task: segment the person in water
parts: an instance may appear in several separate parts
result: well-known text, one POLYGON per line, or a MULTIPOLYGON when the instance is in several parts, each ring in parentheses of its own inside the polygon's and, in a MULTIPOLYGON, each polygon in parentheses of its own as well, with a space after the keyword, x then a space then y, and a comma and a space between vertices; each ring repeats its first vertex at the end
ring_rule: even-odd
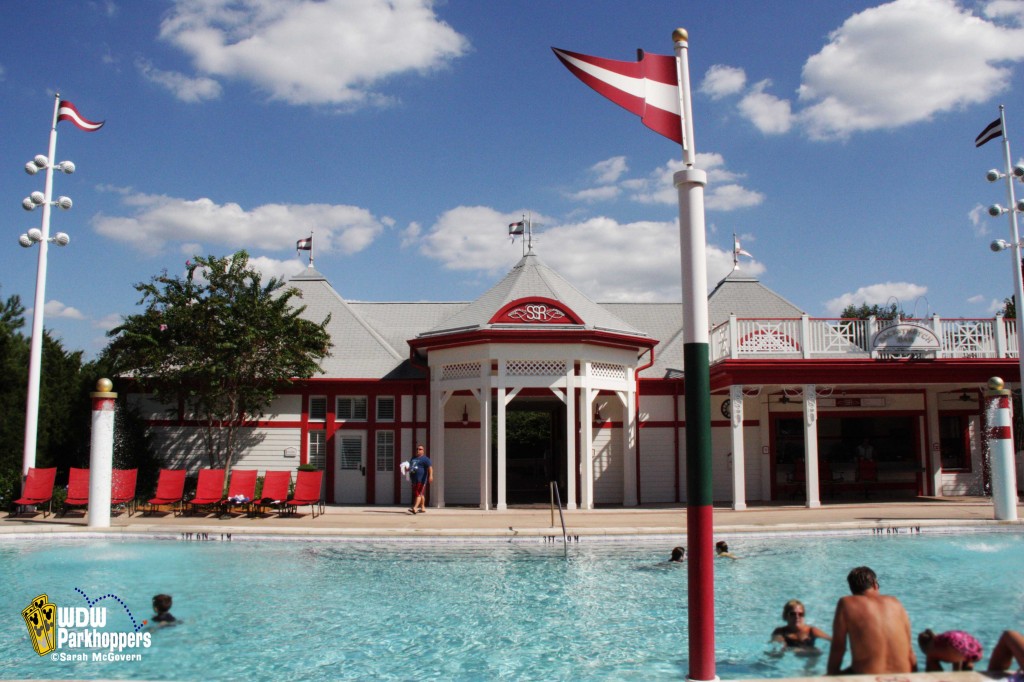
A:
POLYGON ((782 613, 782 619, 788 624, 777 628, 772 633, 771 641, 782 643, 785 649, 791 649, 799 652, 812 653, 817 653, 816 640, 821 639, 831 642, 831 637, 819 628, 808 624, 805 620, 806 610, 804 604, 795 598, 785 603, 782 613))
POLYGON ((956 630, 935 634, 931 629, 927 629, 918 635, 919 646, 926 659, 925 671, 940 671, 944 670, 942 663, 947 662, 951 664, 953 671, 973 670, 974 664, 980 660, 983 654, 983 649, 979 641, 967 632, 956 630))
POLYGON ((730 552, 726 541, 724 540, 716 542, 715 546, 716 558, 723 558, 735 559, 739 558, 730 552))
POLYGON ((152 606, 155 613, 152 619, 153 623, 157 623, 161 626, 176 624, 177 620, 169 611, 172 605, 172 597, 167 594, 158 594, 153 597, 152 606))
POLYGON ((669 561, 671 563, 680 563, 685 561, 685 548, 676 546, 672 549, 671 554, 669 561))

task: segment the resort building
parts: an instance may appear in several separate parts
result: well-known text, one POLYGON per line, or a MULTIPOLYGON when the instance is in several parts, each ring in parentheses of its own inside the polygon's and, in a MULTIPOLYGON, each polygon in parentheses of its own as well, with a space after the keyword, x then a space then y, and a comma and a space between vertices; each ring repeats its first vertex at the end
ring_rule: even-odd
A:
MULTIPOLYGON (((329 331, 334 345, 319 374, 279 395, 263 420, 246 429, 234 466, 265 471, 312 464, 325 470, 325 499, 331 504, 408 505, 410 489, 398 466, 422 442, 435 465, 429 505, 493 508, 548 501, 555 481, 560 502, 570 509, 686 502, 685 424, 686 374, 682 362, 682 311, 680 303, 596 303, 529 251, 492 289, 470 303, 347 301, 312 265, 289 282, 301 291, 306 318, 320 322, 330 315, 329 331)), ((990 377, 999 375, 1015 388, 1019 376, 1014 320, 908 319, 894 321, 810 318, 797 306, 737 270, 720 282, 709 295, 714 499, 740 510, 753 501, 781 501, 814 507, 832 500, 982 494, 986 483, 983 388, 990 377)), ((134 395, 150 421, 156 447, 165 465, 198 469, 204 459, 197 427, 183 412, 168 420, 165 408, 134 395)))

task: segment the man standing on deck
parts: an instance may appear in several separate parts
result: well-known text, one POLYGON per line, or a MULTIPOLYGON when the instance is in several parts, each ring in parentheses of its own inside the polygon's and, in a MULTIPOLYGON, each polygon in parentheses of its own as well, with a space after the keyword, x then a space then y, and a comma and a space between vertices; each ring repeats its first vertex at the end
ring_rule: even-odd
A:
POLYGON ((433 482, 433 475, 432 462, 425 454, 425 447, 419 443, 416 448, 416 455, 410 462, 410 478, 412 486, 412 493, 414 500, 410 513, 425 513, 425 491, 427 484, 433 482))
POLYGON ((909 616, 897 598, 880 594, 876 575, 872 569, 862 566, 852 570, 847 577, 852 596, 841 597, 836 607, 827 670, 828 675, 849 674, 888 674, 913 672, 917 670, 917 660, 911 641, 911 630, 909 616), (852 661, 848 669, 840 670, 846 648, 847 637, 849 637, 852 661))

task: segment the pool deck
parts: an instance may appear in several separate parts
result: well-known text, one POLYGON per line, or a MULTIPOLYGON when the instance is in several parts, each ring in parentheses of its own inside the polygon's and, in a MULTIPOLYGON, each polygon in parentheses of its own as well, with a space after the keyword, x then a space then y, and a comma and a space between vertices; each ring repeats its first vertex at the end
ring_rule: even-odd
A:
MULTIPOLYGON (((275 513, 254 517, 238 514, 222 517, 216 514, 177 515, 167 512, 112 515, 109 528, 90 528, 82 510, 72 510, 64 517, 39 513, 0 518, 0 534, 89 532, 159 534, 189 533, 303 536, 341 536, 382 538, 458 536, 465 537, 502 537, 529 536, 562 539, 558 512, 542 506, 487 511, 466 507, 428 508, 427 512, 411 516, 405 507, 379 506, 329 506, 314 518, 308 506, 295 515, 279 516, 275 513)), ((985 498, 919 498, 913 501, 865 503, 830 503, 811 510, 802 506, 760 505, 738 511, 722 506, 714 509, 714 530, 722 535, 815 531, 897 533, 912 533, 921 528, 1024 526, 1024 521, 995 521, 991 501, 985 498)), ((686 510, 682 505, 658 506, 604 509, 564 511, 566 532, 572 539, 605 536, 685 536, 686 510)), ((1018 514, 1024 519, 1024 506, 1018 506, 1018 514)))

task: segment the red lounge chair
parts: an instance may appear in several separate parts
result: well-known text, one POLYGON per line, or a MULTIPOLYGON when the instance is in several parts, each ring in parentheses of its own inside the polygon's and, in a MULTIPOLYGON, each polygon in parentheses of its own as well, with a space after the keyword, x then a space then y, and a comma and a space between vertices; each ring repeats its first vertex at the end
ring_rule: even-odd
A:
POLYGON ((264 477, 262 490, 260 496, 255 505, 259 513, 263 513, 264 507, 276 507, 279 514, 289 498, 289 489, 291 482, 291 475, 289 471, 267 471, 264 477))
POLYGON ((254 502, 257 470, 241 470, 233 469, 231 473, 227 496, 224 503, 226 513, 241 508, 251 515, 254 502))
POLYGON ((61 515, 66 514, 69 507, 82 507, 87 506, 89 501, 90 480, 90 474, 89 469, 71 467, 69 474, 69 479, 67 491, 67 496, 62 506, 61 515))
POLYGON ((128 512, 129 516, 135 511, 136 505, 135 492, 136 494, 137 473, 138 469, 114 469, 112 473, 112 481, 111 506, 124 505, 128 512))
POLYGON ((195 498, 189 501, 190 513, 195 514, 197 507, 209 507, 215 505, 220 506, 224 501, 224 495, 225 469, 200 469, 199 473, 195 498))
POLYGON ((30 468, 26 479, 23 484, 21 497, 13 501, 17 508, 15 513, 21 513, 24 506, 39 506, 47 502, 47 511, 43 512, 45 517, 52 508, 52 498, 56 473, 56 468, 30 468))
POLYGON ((156 506, 171 505, 173 511, 181 511, 186 471, 182 469, 160 469, 155 496, 148 501, 149 508, 143 513, 151 513, 156 506))
POLYGON ((298 470, 297 475, 294 494, 286 503, 293 513, 299 506, 310 505, 313 518, 317 517, 317 510, 321 514, 325 511, 321 491, 323 471, 308 471, 298 470))

